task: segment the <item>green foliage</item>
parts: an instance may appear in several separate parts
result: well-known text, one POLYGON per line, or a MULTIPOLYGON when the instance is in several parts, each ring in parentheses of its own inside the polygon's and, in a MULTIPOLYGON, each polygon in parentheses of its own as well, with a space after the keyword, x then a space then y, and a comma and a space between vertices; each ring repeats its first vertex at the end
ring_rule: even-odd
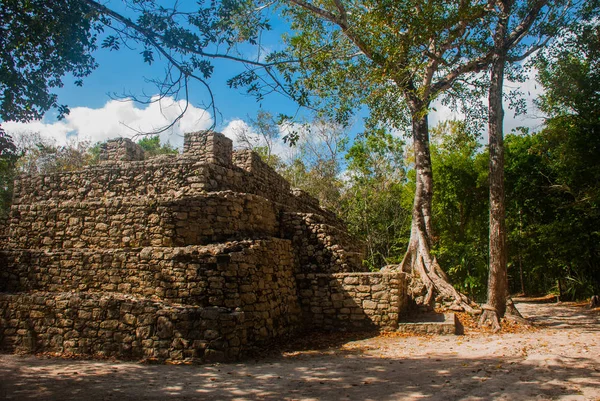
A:
POLYGON ((337 161, 331 160, 319 160, 314 164, 307 162, 307 160, 302 158, 297 158, 290 163, 285 165, 280 172, 293 186, 305 191, 318 200, 321 206, 336 213, 340 213, 340 197, 343 184, 335 172, 339 169, 337 161))
POLYGON ((486 152, 482 153, 476 136, 467 130, 465 123, 456 121, 446 121, 431 130, 432 140, 431 150, 433 173, 435 178, 433 206, 434 228, 437 239, 434 244, 433 253, 445 268, 455 286, 474 299, 483 299, 485 295, 488 265, 488 242, 487 213, 488 201, 487 162, 488 156, 486 152))
POLYGON ((44 138, 38 132, 21 132, 16 137, 18 152, 18 158, 15 164, 16 171, 21 174, 46 174, 76 170, 92 163, 94 160, 93 154, 89 152, 90 148, 88 142, 71 142, 64 146, 58 145, 52 140, 44 138))
POLYGON ((295 154, 280 171, 283 176, 290 181, 292 185, 305 191, 319 200, 320 204, 333 212, 340 213, 340 202, 341 192, 344 184, 340 177, 341 172, 341 159, 346 150, 348 140, 346 131, 343 127, 329 120, 318 119, 298 126, 296 130, 298 135, 294 148, 295 154))
POLYGON ((0 129, 0 218, 7 216, 11 204, 13 183, 17 174, 44 174, 74 170, 93 163, 96 158, 86 142, 72 143, 65 146, 58 146, 52 141, 44 138, 34 132, 22 132, 16 135, 14 140, 0 129))
POLYGON ((350 231, 365 241, 367 248, 366 265, 375 270, 388 264, 399 263, 404 255, 410 234, 411 211, 414 187, 407 183, 403 154, 404 142, 382 130, 376 130, 361 135, 355 140, 346 157, 348 162, 347 181, 342 200, 342 215, 348 223, 350 231))
POLYGON ((280 157, 275 154, 270 153, 270 149, 266 146, 257 146, 252 149, 260 156, 263 161, 276 171, 281 173, 285 170, 286 166, 280 157))
POLYGON ((81 79, 91 73, 97 64, 90 53, 96 49, 96 36, 93 32, 92 26, 95 20, 89 6, 85 2, 60 0, 55 1, 37 0, 3 0, 0 4, 0 120, 28 121, 41 118, 45 112, 51 108, 57 108, 60 116, 68 112, 68 108, 58 103, 56 94, 52 93, 53 88, 63 87, 63 77, 70 73, 75 79, 77 84, 81 84, 81 79))
POLYGON ((596 23, 577 26, 538 60, 539 78, 546 90, 539 103, 550 116, 541 132, 534 135, 508 136, 506 142, 506 168, 509 239, 511 243, 511 264, 523 266, 527 290, 534 292, 545 292, 560 288, 564 296, 574 300, 600 291, 600 157, 600 80, 598 58, 600 46, 600 32, 596 23))
POLYGON ((6 134, 0 126, 0 219, 7 216, 8 210, 10 206, 12 195, 12 188, 15 171, 15 163, 17 159, 16 147, 10 135, 6 134))
MULTIPOLYGON (((482 69, 486 63, 468 63, 485 55, 487 27, 482 18, 485 13, 485 2, 426 1, 340 2, 307 2, 299 0, 280 3, 282 14, 290 21, 291 33, 284 35, 285 49, 269 54, 268 61, 277 62, 296 59, 298 63, 279 63, 277 67, 285 87, 285 92, 300 104, 312 107, 342 125, 348 124, 354 112, 365 107, 369 109, 369 126, 376 127, 381 125, 402 130, 415 118, 426 114, 430 102, 445 92, 456 78, 464 73, 482 69)), ((256 74, 244 74, 243 86, 259 96, 273 89, 261 83, 261 77, 256 74)))
MULTIPOLYGON (((535 293, 547 293, 555 287, 557 280, 562 280, 563 289, 567 288, 571 298, 576 299, 591 295, 592 289, 600 289, 600 231, 600 219, 598 185, 600 178, 600 143, 597 133, 585 139, 585 132, 574 127, 570 130, 563 126, 556 127, 551 120, 546 128, 538 134, 525 136, 508 136, 506 143, 507 154, 506 177, 507 183, 509 243, 513 244, 509 252, 512 266, 524 265, 525 285, 527 291, 535 293), (595 153, 595 159, 585 163, 586 154, 595 153)), ((517 288, 518 281, 513 279, 513 286, 517 288)))
POLYGON ((160 137, 157 135, 153 136, 146 136, 141 139, 137 142, 140 147, 144 150, 146 158, 162 155, 176 154, 178 153, 177 149, 172 147, 169 143, 162 145, 160 143, 160 137))
MULTIPOLYGON (((525 292, 537 294, 559 291, 564 299, 580 299, 600 291, 600 113, 598 66, 598 26, 586 25, 578 27, 556 46, 549 49, 544 58, 538 60, 539 78, 546 90, 540 101, 541 107, 550 115, 541 131, 535 134, 507 135, 505 142, 505 167, 509 253, 509 279, 512 292, 521 292, 519 269, 523 270, 525 292)), ((479 299, 486 285, 487 226, 486 153, 478 151, 475 139, 456 122, 432 129, 432 160, 435 188, 433 206, 435 227, 438 238, 434 245, 434 252, 442 265, 447 267, 452 280, 464 291, 479 299)))
POLYGON ((11 136, 4 131, 0 125, 0 156, 5 156, 14 155, 16 152, 16 147, 13 140, 11 136))
POLYGON ((543 86, 549 89, 540 98, 539 104, 542 110, 553 116, 571 114, 575 114, 592 122, 600 117, 600 111, 597 106, 600 102, 600 52, 600 26, 596 24, 584 24, 577 26, 562 37, 560 43, 550 48, 537 59, 538 79, 543 86))

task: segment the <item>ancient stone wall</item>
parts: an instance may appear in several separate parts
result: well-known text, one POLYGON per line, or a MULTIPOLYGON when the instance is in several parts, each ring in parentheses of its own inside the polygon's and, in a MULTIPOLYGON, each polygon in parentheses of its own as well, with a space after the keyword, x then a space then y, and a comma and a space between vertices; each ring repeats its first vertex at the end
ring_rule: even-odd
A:
POLYGON ((15 292, 40 291, 59 293, 73 291, 116 292, 175 303, 204 307, 216 306, 234 309, 241 308, 246 314, 245 323, 249 339, 257 343, 282 335, 294 332, 300 325, 300 312, 293 270, 293 259, 289 241, 273 238, 269 240, 245 241, 206 246, 168 247, 148 247, 140 249, 77 250, 71 249, 53 251, 33 250, 15 250, 0 253, 0 262, 13 267, 8 271, 0 270, 0 292, 15 292))
POLYGON ((176 360, 193 359, 210 362, 237 359, 247 341, 243 312, 217 307, 203 308, 199 307, 170 305, 159 302, 110 293, 55 293, 34 292, 15 294, 0 294, 0 349, 23 352, 51 352, 100 356, 115 356, 121 358, 155 358, 176 360))
POLYGON ((279 234, 278 209, 264 198, 255 195, 229 192, 215 192, 177 199, 157 198, 150 202, 142 197, 128 198, 114 197, 92 201, 39 202, 28 205, 16 205, 12 210, 9 247, 14 248, 115 248, 149 246, 174 246, 207 244, 228 240, 272 236, 279 234))
POLYGON ((294 189, 254 153, 247 151, 232 152, 231 141, 222 135, 210 132, 185 135, 184 154, 143 160, 135 144, 125 140, 112 141, 103 148, 102 163, 74 172, 19 177, 15 183, 15 195, 7 230, 9 238, 0 249, 0 345, 7 348, 121 356, 211 360, 236 358, 247 348, 308 329, 325 330, 393 329, 404 306, 405 285, 401 273, 362 273, 362 246, 349 236, 343 223, 306 193, 294 189))
POLYGON ((130 139, 126 138, 120 138, 107 141, 100 146, 99 161, 135 161, 144 160, 144 150, 130 139))
POLYGON ((270 184, 262 180, 265 175, 276 174, 267 164, 263 166, 268 173, 256 175, 236 166, 228 168, 212 164, 207 164, 183 155, 164 158, 155 158, 144 161, 130 162, 108 162, 95 166, 86 167, 78 171, 18 177, 15 181, 13 205, 16 205, 47 201, 85 201, 116 197, 138 197, 157 198, 162 197, 179 198, 198 195, 207 192, 230 191, 255 194, 282 205, 290 210, 317 213, 321 213, 335 220, 334 215, 316 207, 316 201, 300 191, 282 188, 278 183, 270 184))
POLYGON ((4 248, 8 243, 10 238, 8 234, 9 230, 9 221, 8 217, 2 216, 0 216, 0 250, 4 248))
POLYGON ((362 244, 352 239, 343 226, 331 224, 331 220, 321 215, 312 213, 283 213, 282 218, 282 225, 285 237, 291 240, 297 252, 295 253, 297 273, 326 273, 349 272, 363 272, 368 270, 362 264, 364 252, 362 244))
POLYGON ((168 197, 174 199, 198 195, 207 192, 231 191, 258 195, 278 204, 289 211, 315 213, 322 215, 330 220, 332 224, 340 224, 339 220, 331 213, 320 208, 317 201, 302 191, 291 189, 288 183, 268 165, 261 161, 257 154, 247 151, 230 152, 218 150, 230 146, 230 140, 212 133, 208 136, 216 143, 210 151, 200 152, 190 145, 190 153, 177 156, 156 158, 143 161, 129 161, 109 160, 99 165, 86 167, 78 171, 38 175, 22 175, 15 180, 13 205, 17 205, 48 201, 60 202, 65 201, 85 201, 117 197, 121 198, 134 197, 155 198, 168 197), (221 160, 218 165, 209 161, 222 158, 229 154, 229 165, 221 160))
POLYGON ((46 201, 85 201, 116 197, 145 197, 149 198, 164 197, 180 198, 186 196, 198 195, 205 191, 212 190, 207 172, 208 168, 205 164, 179 156, 171 158, 170 163, 165 163, 162 158, 133 162, 114 162, 86 167, 81 170, 71 172, 55 173, 44 175, 22 175, 15 179, 13 205, 29 204, 46 201))
POLYGON ((185 135, 183 153, 188 157, 192 157, 204 163, 214 164, 227 167, 231 165, 232 161, 232 141, 221 133, 211 132, 207 134, 203 133, 193 133, 185 135))
POLYGON ((408 300, 405 274, 400 272, 389 273, 377 272, 369 273, 297 274, 296 278, 301 301, 304 323, 314 329, 334 331, 340 330, 357 331, 374 329, 392 331, 397 329, 399 317, 404 313, 408 305, 408 300))
POLYGON ((263 162, 259 155, 249 150, 234 151, 233 160, 234 165, 246 172, 246 175, 252 178, 252 192, 268 198, 276 202, 283 204, 288 204, 292 196, 290 184, 269 166, 263 162))

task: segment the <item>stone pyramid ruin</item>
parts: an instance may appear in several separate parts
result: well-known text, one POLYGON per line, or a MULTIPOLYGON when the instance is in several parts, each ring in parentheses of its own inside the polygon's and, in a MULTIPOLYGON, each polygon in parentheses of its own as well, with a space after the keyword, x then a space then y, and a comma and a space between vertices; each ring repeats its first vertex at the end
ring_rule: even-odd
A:
POLYGON ((310 331, 395 329, 407 303, 405 274, 398 272, 366 272, 362 265, 362 246, 349 235, 343 223, 307 194, 294 188, 250 150, 232 151, 232 141, 216 132, 199 132, 185 135, 183 154, 144 159, 143 149, 128 139, 111 140, 102 147, 99 164, 71 172, 19 177, 15 182, 13 203, 0 248, 0 348, 6 351, 33 352, 171 360, 221 361, 238 359, 246 350, 283 338, 302 335, 310 331))

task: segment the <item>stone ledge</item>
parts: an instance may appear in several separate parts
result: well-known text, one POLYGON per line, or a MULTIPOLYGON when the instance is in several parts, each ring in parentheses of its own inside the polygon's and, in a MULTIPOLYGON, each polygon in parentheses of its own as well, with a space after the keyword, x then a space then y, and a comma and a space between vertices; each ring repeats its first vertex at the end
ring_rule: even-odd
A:
POLYGON ((437 313, 435 314, 424 314, 407 321, 400 322, 396 331, 407 333, 423 334, 450 335, 459 334, 457 329, 459 325, 458 319, 454 313, 437 313))
POLYGON ((364 273, 357 273, 313 274, 297 274, 296 279, 301 300, 304 320, 307 326, 315 329, 336 331, 340 330, 349 331, 371 330, 392 331, 396 330, 400 316, 404 313, 408 301, 405 274, 401 272, 376 272, 364 273))

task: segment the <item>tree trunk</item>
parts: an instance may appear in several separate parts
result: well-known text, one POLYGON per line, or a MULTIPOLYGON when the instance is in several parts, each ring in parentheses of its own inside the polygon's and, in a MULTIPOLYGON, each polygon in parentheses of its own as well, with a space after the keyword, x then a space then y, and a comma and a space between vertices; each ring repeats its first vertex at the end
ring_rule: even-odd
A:
POLYGON ((507 17, 501 16, 496 27, 495 38, 496 53, 493 59, 491 69, 491 79, 489 91, 488 123, 489 143, 489 183, 490 187, 489 200, 489 270, 487 296, 487 303, 482 306, 483 312, 479 325, 490 324, 496 332, 500 327, 499 320, 503 317, 506 311, 506 303, 508 298, 507 263, 505 213, 504 176, 503 118, 504 114, 502 103, 504 73, 506 57, 506 51, 504 47, 508 21, 507 17))
MULTIPOLYGON (((521 292, 522 296, 526 295, 524 283, 524 279, 522 263, 521 247, 519 243, 518 254, 519 272, 520 278, 521 292)), ((519 211, 519 241, 522 241, 522 212, 520 208, 519 211)))
POLYGON ((412 115, 412 131, 415 161, 416 181, 416 187, 412 213, 412 219, 411 234, 407 251, 401 264, 402 271, 418 275, 426 289, 426 294, 417 303, 432 307, 436 299, 440 301, 453 302, 457 309, 461 308, 471 313, 476 312, 469 299, 464 295, 459 293, 451 284, 447 276, 440 267, 437 261, 430 252, 433 235, 432 223, 431 219, 432 215, 433 181, 431 161, 429 145, 428 118, 424 107, 417 106, 415 102, 410 102, 412 115))

